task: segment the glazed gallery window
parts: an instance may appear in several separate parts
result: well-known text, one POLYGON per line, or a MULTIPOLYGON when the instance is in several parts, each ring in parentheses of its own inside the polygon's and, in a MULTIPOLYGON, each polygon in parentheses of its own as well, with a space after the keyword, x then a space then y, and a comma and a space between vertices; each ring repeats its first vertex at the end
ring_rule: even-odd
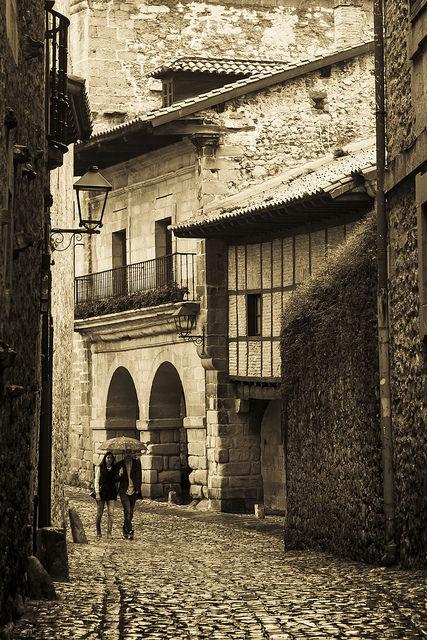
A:
POLYGON ((248 336, 261 336, 261 294, 257 293, 253 294, 247 294, 247 332, 248 336))

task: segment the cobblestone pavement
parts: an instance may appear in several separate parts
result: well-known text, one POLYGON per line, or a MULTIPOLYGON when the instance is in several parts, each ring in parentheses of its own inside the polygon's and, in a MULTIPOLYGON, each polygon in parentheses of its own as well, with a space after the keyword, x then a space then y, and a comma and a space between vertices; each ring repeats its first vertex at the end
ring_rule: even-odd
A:
POLYGON ((202 513, 188 507, 162 505, 146 501, 139 503, 135 516, 135 541, 123 540, 119 536, 121 509, 117 506, 114 538, 110 542, 96 540, 94 531, 95 503, 80 490, 70 490, 70 504, 76 507, 84 522, 89 540, 89 545, 69 544, 70 583, 56 583, 59 601, 30 602, 26 614, 16 627, 14 639, 51 640, 140 640, 262 639, 287 640, 303 638, 344 639, 415 639, 427 637, 425 610, 425 577, 424 573, 380 568, 336 559, 325 554, 309 552, 284 552, 282 542, 282 519, 274 516, 260 522, 251 516, 202 513))

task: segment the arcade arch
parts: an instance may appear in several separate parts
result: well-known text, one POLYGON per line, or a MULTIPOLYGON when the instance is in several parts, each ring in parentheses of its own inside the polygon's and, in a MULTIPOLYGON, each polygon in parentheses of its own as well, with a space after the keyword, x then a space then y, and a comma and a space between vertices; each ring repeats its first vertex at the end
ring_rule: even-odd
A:
POLYGON ((156 461, 158 467, 157 474, 158 484, 157 493, 165 497, 170 489, 176 491, 185 502, 190 500, 190 484, 189 477, 192 470, 189 466, 188 459, 188 451, 187 432, 183 424, 183 420, 186 415, 186 405, 183 387, 178 371, 172 363, 166 361, 159 366, 154 376, 151 389, 149 403, 149 428, 153 435, 154 446, 152 450, 162 454, 156 461))
POLYGON ((115 437, 120 435, 133 437, 139 439, 139 433, 137 429, 137 420, 139 420, 139 405, 135 385, 132 377, 128 370, 124 367, 120 366, 114 372, 111 379, 108 391, 106 405, 106 426, 107 438, 115 437))

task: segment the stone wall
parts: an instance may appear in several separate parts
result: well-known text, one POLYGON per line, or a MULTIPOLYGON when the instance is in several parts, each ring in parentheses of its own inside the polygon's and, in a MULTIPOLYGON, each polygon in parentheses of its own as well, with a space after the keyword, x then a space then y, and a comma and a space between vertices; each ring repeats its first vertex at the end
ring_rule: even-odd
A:
POLYGON ((385 6, 385 21, 386 25, 385 52, 387 62, 386 71, 387 116, 387 150, 390 160, 394 159, 397 154, 410 146, 414 141, 414 122, 415 116, 411 94, 411 76, 409 69, 407 45, 409 17, 409 3, 405 3, 398 0, 393 0, 385 6))
POLYGON ((44 3, 38 0, 20 2, 18 12, 14 0, 8 0, 0 4, 0 217, 0 346, 1 350, 0 389, 0 462, 2 471, 0 478, 0 628, 9 623, 22 605, 27 557, 31 551, 31 539, 33 512, 33 497, 37 490, 38 432, 41 378, 40 363, 40 300, 44 214, 44 194, 47 181, 44 128, 44 70, 43 57, 26 57, 25 44, 27 36, 39 41, 44 41, 44 3), (32 180, 21 161, 14 164, 13 145, 22 145, 28 148, 30 162, 36 174, 32 180), (17 352, 15 360, 9 359, 6 343, 17 352))
POLYGON ((286 61, 299 60, 351 44, 362 36, 366 39, 372 35, 371 19, 372 9, 369 2, 345 2, 333 3, 329 0, 314 3, 265 1, 260 3, 237 0, 230 2, 184 0, 180 3, 173 0, 148 0, 142 4, 137 2, 109 2, 73 0, 71 12, 74 36, 72 56, 76 63, 75 72, 87 78, 91 103, 99 129, 130 119, 141 112, 160 106, 159 81, 149 79, 146 75, 169 60, 185 55, 219 57, 277 59, 286 61), (105 78, 108 78, 108 97, 105 91, 105 78), (334 8, 336 4, 335 25, 334 29, 334 8))
POLYGON ((426 561, 427 538, 425 490, 426 482, 426 399, 425 346, 420 332, 419 315, 420 310, 419 271, 422 246, 425 242, 422 215, 417 223, 415 180, 413 172, 427 157, 425 138, 426 111, 425 106, 425 69, 426 53, 421 48, 414 58, 414 52, 425 28, 425 12, 418 15, 418 21, 409 19, 410 4, 393 0, 385 5, 386 112, 387 150, 390 166, 386 173, 387 195, 387 213, 389 224, 390 353, 391 359, 391 379, 396 515, 396 538, 401 562, 408 567, 424 565, 426 561))
MULTIPOLYGON (((51 306, 53 321, 53 362, 52 425, 52 526, 64 527, 66 520, 64 486, 69 474, 69 446, 68 442, 70 426, 71 362, 73 338, 74 308, 74 253, 73 244, 65 251, 55 251, 52 255, 52 291, 51 306)), ((64 165, 50 174, 50 188, 53 198, 53 206, 51 210, 51 219, 52 227, 69 228, 76 226, 73 217, 73 190, 72 186, 73 168, 73 148, 64 155, 64 165)), ((65 235, 64 242, 65 247, 70 237, 65 235)))
POLYGON ((332 66, 330 77, 322 77, 319 71, 286 82, 226 103, 223 113, 206 112, 209 121, 226 128, 215 156, 208 168, 204 190, 205 196, 204 208, 215 207, 225 197, 240 193, 243 189, 315 159, 326 155, 350 143, 372 137, 375 133, 373 55, 366 54, 355 59, 332 66), (316 102, 316 98, 321 98, 320 105, 316 102))
POLYGON ((390 311, 392 418, 394 458, 396 514, 396 539, 400 547, 400 559, 407 566, 424 565, 427 546, 427 535, 425 477, 427 466, 425 416, 425 364, 422 341, 419 333, 418 252, 414 178, 409 178, 389 194, 388 202, 390 221, 390 311))

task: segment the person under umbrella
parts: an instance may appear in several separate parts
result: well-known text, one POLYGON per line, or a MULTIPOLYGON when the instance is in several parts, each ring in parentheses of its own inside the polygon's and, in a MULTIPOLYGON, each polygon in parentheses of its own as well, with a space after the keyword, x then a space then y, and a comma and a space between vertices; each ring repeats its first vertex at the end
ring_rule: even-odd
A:
POLYGON ((140 459, 134 459, 135 451, 126 450, 124 459, 116 465, 116 476, 119 481, 119 496, 122 504, 124 517, 123 528, 123 538, 128 539, 133 539, 134 535, 133 525, 132 521, 136 499, 141 497, 141 493, 142 473, 140 459))
POLYGON ((117 499, 115 460, 113 453, 111 451, 107 451, 104 456, 100 465, 95 468, 95 479, 94 483, 95 491, 95 496, 97 503, 96 528, 96 533, 98 538, 102 537, 101 526, 101 521, 105 506, 107 503, 107 539, 112 537, 113 518, 115 502, 117 499))

